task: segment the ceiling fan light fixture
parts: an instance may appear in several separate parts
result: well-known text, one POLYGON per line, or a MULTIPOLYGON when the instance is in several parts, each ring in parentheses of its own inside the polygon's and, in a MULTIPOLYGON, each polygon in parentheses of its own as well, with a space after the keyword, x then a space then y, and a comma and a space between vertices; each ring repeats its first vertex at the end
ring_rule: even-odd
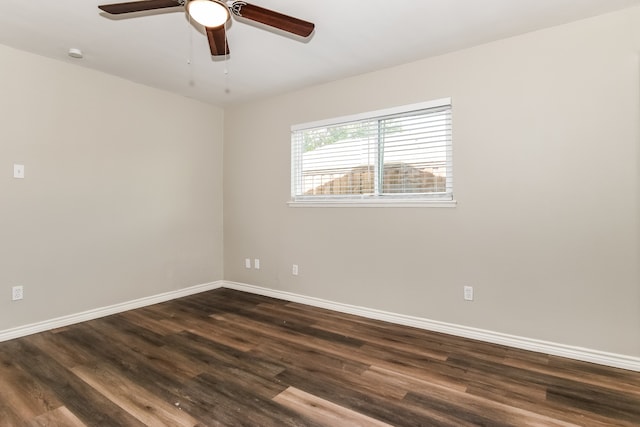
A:
POLYGON ((228 7, 224 4, 214 0, 189 0, 186 5, 187 11, 194 20, 205 27, 213 28, 223 25, 230 18, 228 7))

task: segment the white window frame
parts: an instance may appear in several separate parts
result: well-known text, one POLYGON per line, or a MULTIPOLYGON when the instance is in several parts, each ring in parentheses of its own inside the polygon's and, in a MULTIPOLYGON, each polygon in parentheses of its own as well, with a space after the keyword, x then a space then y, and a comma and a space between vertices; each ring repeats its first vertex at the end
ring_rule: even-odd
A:
POLYGON ((452 136, 449 137, 446 161, 447 174, 446 179, 446 189, 444 193, 423 194, 345 195, 314 196, 296 195, 296 189, 301 187, 302 174, 301 168, 303 151, 301 144, 296 142, 294 136, 297 132, 317 128, 326 127, 355 122, 382 119, 386 117, 418 111, 446 107, 452 108, 451 98, 442 98, 435 100, 368 112, 313 122, 304 123, 291 126, 291 199, 287 204, 292 207, 456 207, 456 202, 453 196, 453 169, 452 136))

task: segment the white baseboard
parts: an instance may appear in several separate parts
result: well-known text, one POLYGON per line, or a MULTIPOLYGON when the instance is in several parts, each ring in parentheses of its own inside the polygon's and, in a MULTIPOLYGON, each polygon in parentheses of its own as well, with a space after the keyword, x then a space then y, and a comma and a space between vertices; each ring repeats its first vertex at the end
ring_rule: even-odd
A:
POLYGON ((223 287, 252 293, 369 318, 472 339, 563 357, 640 372, 640 358, 522 337, 491 331, 373 309, 330 301, 312 297, 241 283, 226 281, 216 281, 125 302, 14 328, 0 331, 0 342, 62 327, 82 322, 195 294, 223 287))
POLYGON ((640 371, 640 358, 551 342, 533 339, 486 330, 410 316, 357 306, 329 301, 312 297, 235 282, 223 281, 222 287, 238 290, 331 310, 418 328, 503 345, 520 349, 532 351, 594 363, 602 365, 636 371, 640 371))
POLYGON ((2 331, 0 331, 0 342, 62 327, 126 311, 151 305, 202 292, 219 288, 222 286, 222 280, 181 289, 138 299, 105 307, 90 310, 14 328, 2 331))

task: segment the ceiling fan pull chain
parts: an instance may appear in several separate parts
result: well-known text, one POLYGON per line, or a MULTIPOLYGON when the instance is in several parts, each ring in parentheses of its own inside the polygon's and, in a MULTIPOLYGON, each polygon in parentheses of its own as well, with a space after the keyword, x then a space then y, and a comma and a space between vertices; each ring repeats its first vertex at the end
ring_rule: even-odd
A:
MULTIPOLYGON (((229 82, 229 72, 228 67, 230 54, 228 51, 225 53, 224 66, 225 91, 224 89, 225 94, 229 94, 230 93, 229 82)), ((228 22, 224 23, 225 29, 225 46, 228 42, 227 34, 228 28, 228 22)))
MULTIPOLYGON (((228 72, 228 68, 229 52, 225 52, 224 67, 225 82, 225 86, 227 86, 227 91, 228 89, 228 78, 227 80, 228 72)), ((228 35, 227 37, 228 31, 228 21, 224 23, 225 31, 225 35, 224 33, 225 41, 225 45, 229 44, 228 43, 228 35)))
POLYGON ((189 53, 187 63, 189 65, 191 65, 193 56, 193 39, 191 27, 191 16, 187 14, 188 16, 188 24, 187 28, 189 36, 189 53))

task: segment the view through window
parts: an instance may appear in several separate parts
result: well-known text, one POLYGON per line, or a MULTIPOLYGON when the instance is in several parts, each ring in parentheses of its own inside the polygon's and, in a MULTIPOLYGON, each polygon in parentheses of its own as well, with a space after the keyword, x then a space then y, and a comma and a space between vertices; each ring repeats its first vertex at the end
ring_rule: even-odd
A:
POLYGON ((427 103, 419 104, 316 123, 292 127, 292 196, 294 201, 376 200, 395 199, 453 200, 451 103, 449 98, 427 103))

